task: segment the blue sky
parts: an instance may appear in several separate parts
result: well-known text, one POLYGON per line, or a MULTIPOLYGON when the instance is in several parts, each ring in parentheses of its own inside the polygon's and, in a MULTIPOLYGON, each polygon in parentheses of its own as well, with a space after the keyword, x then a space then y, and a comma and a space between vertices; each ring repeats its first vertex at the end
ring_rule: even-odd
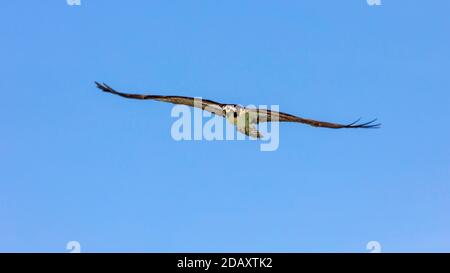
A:
POLYGON ((81 1, 81 6, 68 6, 65 0, 51 1, 5 1, 0 11, 0 91, 0 252, 66 252, 67 241, 79 241, 83 252, 114 251, 135 252, 230 252, 367 252, 366 243, 375 239, 381 244, 383 252, 450 251, 450 108, 450 32, 449 1, 382 1, 382 6, 368 6, 365 0, 341 1, 81 1), (224 102, 247 104, 279 104, 282 111, 306 117, 338 122, 349 122, 360 117, 367 119, 376 117, 384 124, 380 130, 327 130, 296 124, 281 124, 280 145, 276 152, 261 152, 256 141, 174 141, 169 133, 172 125, 171 105, 148 101, 131 101, 98 92, 93 81, 105 82, 120 90, 201 97, 224 102))

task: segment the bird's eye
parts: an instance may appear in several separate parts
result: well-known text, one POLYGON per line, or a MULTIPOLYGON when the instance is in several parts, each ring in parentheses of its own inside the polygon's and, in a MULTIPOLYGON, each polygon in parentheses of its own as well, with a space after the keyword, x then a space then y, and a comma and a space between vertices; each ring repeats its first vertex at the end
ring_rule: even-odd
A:
POLYGON ((238 115, 237 112, 234 112, 233 114, 235 119, 236 118, 237 118, 238 115))

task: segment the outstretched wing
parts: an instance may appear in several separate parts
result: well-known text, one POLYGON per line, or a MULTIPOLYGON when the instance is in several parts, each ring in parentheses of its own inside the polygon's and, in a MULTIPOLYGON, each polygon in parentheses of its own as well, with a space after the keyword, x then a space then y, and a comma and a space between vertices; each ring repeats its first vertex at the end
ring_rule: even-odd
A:
POLYGON ((296 122, 310 125, 316 127, 320 127, 336 129, 345 128, 379 128, 381 124, 379 123, 375 123, 376 119, 370 121, 365 123, 358 123, 359 119, 349 124, 343 124, 333 123, 303 118, 292 115, 285 113, 263 109, 247 109, 251 112, 257 114, 257 123, 264 122, 296 122))
POLYGON ((101 84, 97 82, 95 82, 98 88, 105 92, 117 95, 123 97, 131 99, 148 100, 154 100, 176 104, 180 104, 200 108, 210 112, 217 115, 225 116, 222 108, 224 105, 220 103, 209 100, 202 99, 190 97, 178 96, 173 96, 151 95, 135 94, 123 93, 115 90, 106 84, 105 83, 101 84))

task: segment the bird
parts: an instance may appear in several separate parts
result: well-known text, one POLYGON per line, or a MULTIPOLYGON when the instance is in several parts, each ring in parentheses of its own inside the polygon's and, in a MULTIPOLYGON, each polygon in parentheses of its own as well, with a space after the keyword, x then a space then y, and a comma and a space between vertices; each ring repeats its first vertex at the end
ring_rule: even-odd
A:
POLYGON ((306 124, 314 127, 331 128, 329 129, 360 128, 369 129, 380 128, 381 123, 374 123, 378 120, 376 119, 363 123, 358 123, 360 119, 348 124, 344 124, 334 123, 299 117, 291 114, 260 108, 253 108, 245 107, 239 104, 231 104, 221 103, 206 99, 201 99, 192 97, 168 95, 155 95, 127 93, 120 92, 112 88, 108 85, 104 83, 99 83, 95 81, 96 87, 104 92, 109 93, 130 99, 145 100, 153 100, 175 104, 186 105, 192 107, 196 107, 222 117, 235 126, 239 132, 251 137, 259 139, 264 137, 257 129, 257 124, 264 122, 292 122, 306 124))

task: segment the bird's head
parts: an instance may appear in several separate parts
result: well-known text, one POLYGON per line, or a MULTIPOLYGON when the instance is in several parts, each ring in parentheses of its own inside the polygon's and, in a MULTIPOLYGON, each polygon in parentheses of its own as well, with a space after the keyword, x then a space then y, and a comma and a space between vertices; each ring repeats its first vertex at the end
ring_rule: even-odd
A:
POLYGON ((239 105, 225 105, 223 108, 224 115, 228 117, 232 117, 237 118, 239 112, 242 107, 239 105))

